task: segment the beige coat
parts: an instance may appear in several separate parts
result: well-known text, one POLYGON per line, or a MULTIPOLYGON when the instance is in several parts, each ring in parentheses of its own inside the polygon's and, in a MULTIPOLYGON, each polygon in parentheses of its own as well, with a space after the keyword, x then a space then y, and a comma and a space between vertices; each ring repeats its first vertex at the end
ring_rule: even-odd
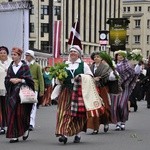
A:
POLYGON ((0 96, 5 96, 6 92, 5 86, 4 83, 5 78, 7 71, 8 68, 12 60, 10 60, 12 59, 8 57, 8 58, 3 64, 0 60, 0 96))

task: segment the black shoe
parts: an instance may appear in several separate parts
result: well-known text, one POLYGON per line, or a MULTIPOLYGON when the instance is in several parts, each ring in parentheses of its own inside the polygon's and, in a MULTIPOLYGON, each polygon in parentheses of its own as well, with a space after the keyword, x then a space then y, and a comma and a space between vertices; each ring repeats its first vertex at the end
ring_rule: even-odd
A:
POLYGON ((150 109, 150 105, 147 105, 147 108, 150 109))
POLYGON ((19 142, 18 138, 16 139, 12 139, 8 142, 13 143, 19 142))
POLYGON ((136 106, 135 104, 134 111, 135 112, 136 112, 138 108, 137 104, 136 106))
POLYGON ((62 135, 59 139, 59 142, 63 142, 65 145, 67 142, 67 137, 63 136, 62 135))
POLYGON ((74 141, 74 143, 80 143, 81 137, 77 136, 75 136, 74 141))
POLYGON ((109 125, 107 124, 105 125, 104 126, 104 132, 106 133, 109 129, 109 125))
POLYGON ((92 133, 92 135, 98 134, 98 130, 94 130, 92 133))
POLYGON ((27 140, 27 139, 29 136, 29 130, 25 131, 27 132, 26 135, 23 135, 23 140, 27 140))
POLYGON ((5 129, 1 129, 0 131, 0 135, 6 134, 5 133, 5 129))
POLYGON ((51 103, 53 105, 57 105, 58 104, 57 100, 52 100, 51 103))
POLYGON ((29 131, 33 131, 34 129, 32 125, 29 126, 29 131))

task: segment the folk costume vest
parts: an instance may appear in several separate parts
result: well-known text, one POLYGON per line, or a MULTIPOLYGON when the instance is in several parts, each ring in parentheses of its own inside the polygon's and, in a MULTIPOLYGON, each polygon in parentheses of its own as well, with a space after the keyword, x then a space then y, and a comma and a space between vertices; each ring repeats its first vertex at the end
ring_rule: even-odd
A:
POLYGON ((64 81, 63 83, 65 88, 66 87, 73 89, 73 82, 72 82, 75 76, 79 74, 84 73, 84 62, 80 62, 82 63, 79 63, 79 67, 77 69, 73 70, 69 70, 65 69, 68 75, 68 76, 64 81))

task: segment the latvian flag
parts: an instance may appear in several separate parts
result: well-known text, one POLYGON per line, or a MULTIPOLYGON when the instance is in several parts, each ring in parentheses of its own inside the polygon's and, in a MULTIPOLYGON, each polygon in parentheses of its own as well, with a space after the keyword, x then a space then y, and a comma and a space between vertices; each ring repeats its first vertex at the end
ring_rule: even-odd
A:
POLYGON ((70 36, 69 41, 68 39, 68 44, 71 45, 78 45, 82 50, 81 40, 79 30, 79 22, 75 22, 72 27, 71 29, 70 36))
POLYGON ((60 56, 60 52, 61 44, 60 40, 61 36, 61 22, 62 24, 61 20, 57 20, 59 21, 55 21, 54 24, 54 58, 59 58, 60 56))

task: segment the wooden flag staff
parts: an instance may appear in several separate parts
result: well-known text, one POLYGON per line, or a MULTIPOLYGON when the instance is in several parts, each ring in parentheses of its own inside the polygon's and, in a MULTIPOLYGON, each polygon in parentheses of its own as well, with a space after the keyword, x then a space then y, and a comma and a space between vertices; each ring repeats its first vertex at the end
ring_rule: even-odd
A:
POLYGON ((77 24, 78 20, 78 16, 77 14, 75 25, 73 33, 72 41, 70 47, 74 44, 73 43, 75 35, 77 24))

